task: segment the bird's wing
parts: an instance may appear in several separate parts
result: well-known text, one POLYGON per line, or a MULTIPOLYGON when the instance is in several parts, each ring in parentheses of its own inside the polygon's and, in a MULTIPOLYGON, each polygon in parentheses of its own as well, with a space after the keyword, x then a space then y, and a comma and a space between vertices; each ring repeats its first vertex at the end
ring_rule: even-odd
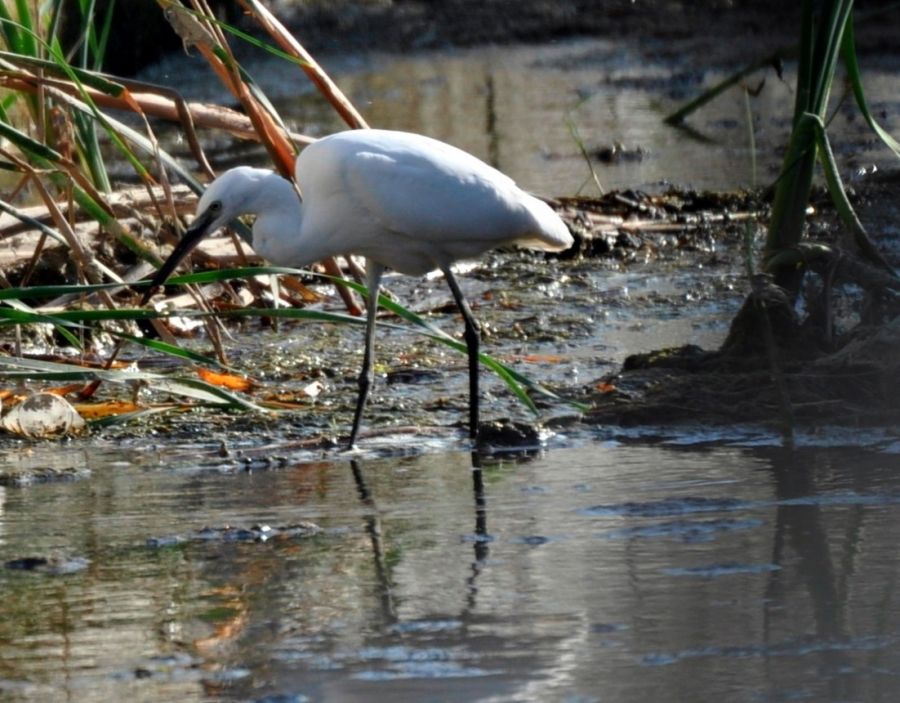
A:
POLYGON ((441 242, 478 240, 484 242, 484 249, 517 238, 530 223, 527 212, 516 200, 517 189, 511 179, 466 154, 453 150, 431 158, 408 152, 397 153, 359 152, 344 165, 343 177, 347 196, 366 209, 367 214, 387 230, 423 241, 441 242))

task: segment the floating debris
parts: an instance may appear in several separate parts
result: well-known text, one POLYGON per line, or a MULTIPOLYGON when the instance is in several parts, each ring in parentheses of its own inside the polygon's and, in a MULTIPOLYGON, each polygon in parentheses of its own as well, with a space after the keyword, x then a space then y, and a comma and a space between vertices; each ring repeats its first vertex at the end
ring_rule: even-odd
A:
POLYGON ((148 538, 146 545, 152 548, 164 548, 191 542, 266 542, 270 540, 284 540, 310 537, 320 534, 323 530, 313 522, 302 522, 282 527, 274 527, 264 524, 259 524, 246 528, 227 525, 222 527, 206 527, 191 533, 148 538))

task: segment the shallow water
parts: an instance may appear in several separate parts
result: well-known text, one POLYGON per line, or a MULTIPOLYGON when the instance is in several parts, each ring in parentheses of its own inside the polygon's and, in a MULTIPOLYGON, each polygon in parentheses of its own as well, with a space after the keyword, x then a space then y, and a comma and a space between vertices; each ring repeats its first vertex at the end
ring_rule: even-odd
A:
POLYGON ((277 470, 251 472, 216 456, 215 446, 195 445, 172 450, 75 443, 67 453, 71 462, 91 469, 88 480, 0 489, 0 562, 43 554, 74 558, 74 574, 0 569, 0 692, 5 700, 209 700, 270 701, 331 700, 618 700, 894 700, 900 668, 900 628, 894 532, 900 512, 898 453, 851 450, 652 445, 557 440, 532 457, 482 459, 476 472, 468 452, 450 451, 415 457, 314 460, 298 454, 277 470), (206 527, 270 525, 273 530, 308 520, 323 528, 317 536, 283 535, 264 540, 198 532, 206 527))

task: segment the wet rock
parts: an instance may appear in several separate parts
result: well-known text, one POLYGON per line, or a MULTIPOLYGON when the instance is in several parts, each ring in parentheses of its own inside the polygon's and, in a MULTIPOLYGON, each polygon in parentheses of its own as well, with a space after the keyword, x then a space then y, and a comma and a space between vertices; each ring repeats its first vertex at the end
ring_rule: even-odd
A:
POLYGON ((680 369, 696 367, 706 361, 710 354, 696 345, 685 345, 681 347, 659 349, 648 353, 634 354, 627 357, 623 363, 623 371, 630 371, 654 368, 676 368, 680 369))
POLYGON ((399 368, 391 370, 387 373, 386 380, 388 384, 413 384, 430 382, 442 377, 442 372, 434 369, 412 368, 399 368))
POLYGON ((607 164, 616 164, 624 162, 637 162, 642 161, 645 155, 645 150, 639 147, 633 148, 627 147, 621 143, 616 143, 595 149, 592 156, 601 162, 607 164))
POLYGON ((535 448, 543 445, 547 436, 547 432, 537 425, 505 419, 480 423, 478 428, 477 441, 479 448, 506 449, 535 448))
POLYGON ((775 284, 771 276, 760 274, 753 277, 753 288, 740 310, 733 320, 727 337, 720 349, 721 353, 744 357, 765 354, 777 348, 794 347, 798 336, 798 321, 791 299, 786 291, 775 284))

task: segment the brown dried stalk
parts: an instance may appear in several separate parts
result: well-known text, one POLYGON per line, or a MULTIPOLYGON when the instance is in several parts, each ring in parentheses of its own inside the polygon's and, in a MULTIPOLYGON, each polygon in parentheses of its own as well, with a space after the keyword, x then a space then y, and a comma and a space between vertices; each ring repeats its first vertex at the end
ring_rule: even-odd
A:
POLYGON ((367 123, 349 100, 316 61, 272 13, 257 0, 239 0, 241 5, 248 11, 273 38, 284 51, 298 59, 304 72, 351 128, 368 128, 367 123))

